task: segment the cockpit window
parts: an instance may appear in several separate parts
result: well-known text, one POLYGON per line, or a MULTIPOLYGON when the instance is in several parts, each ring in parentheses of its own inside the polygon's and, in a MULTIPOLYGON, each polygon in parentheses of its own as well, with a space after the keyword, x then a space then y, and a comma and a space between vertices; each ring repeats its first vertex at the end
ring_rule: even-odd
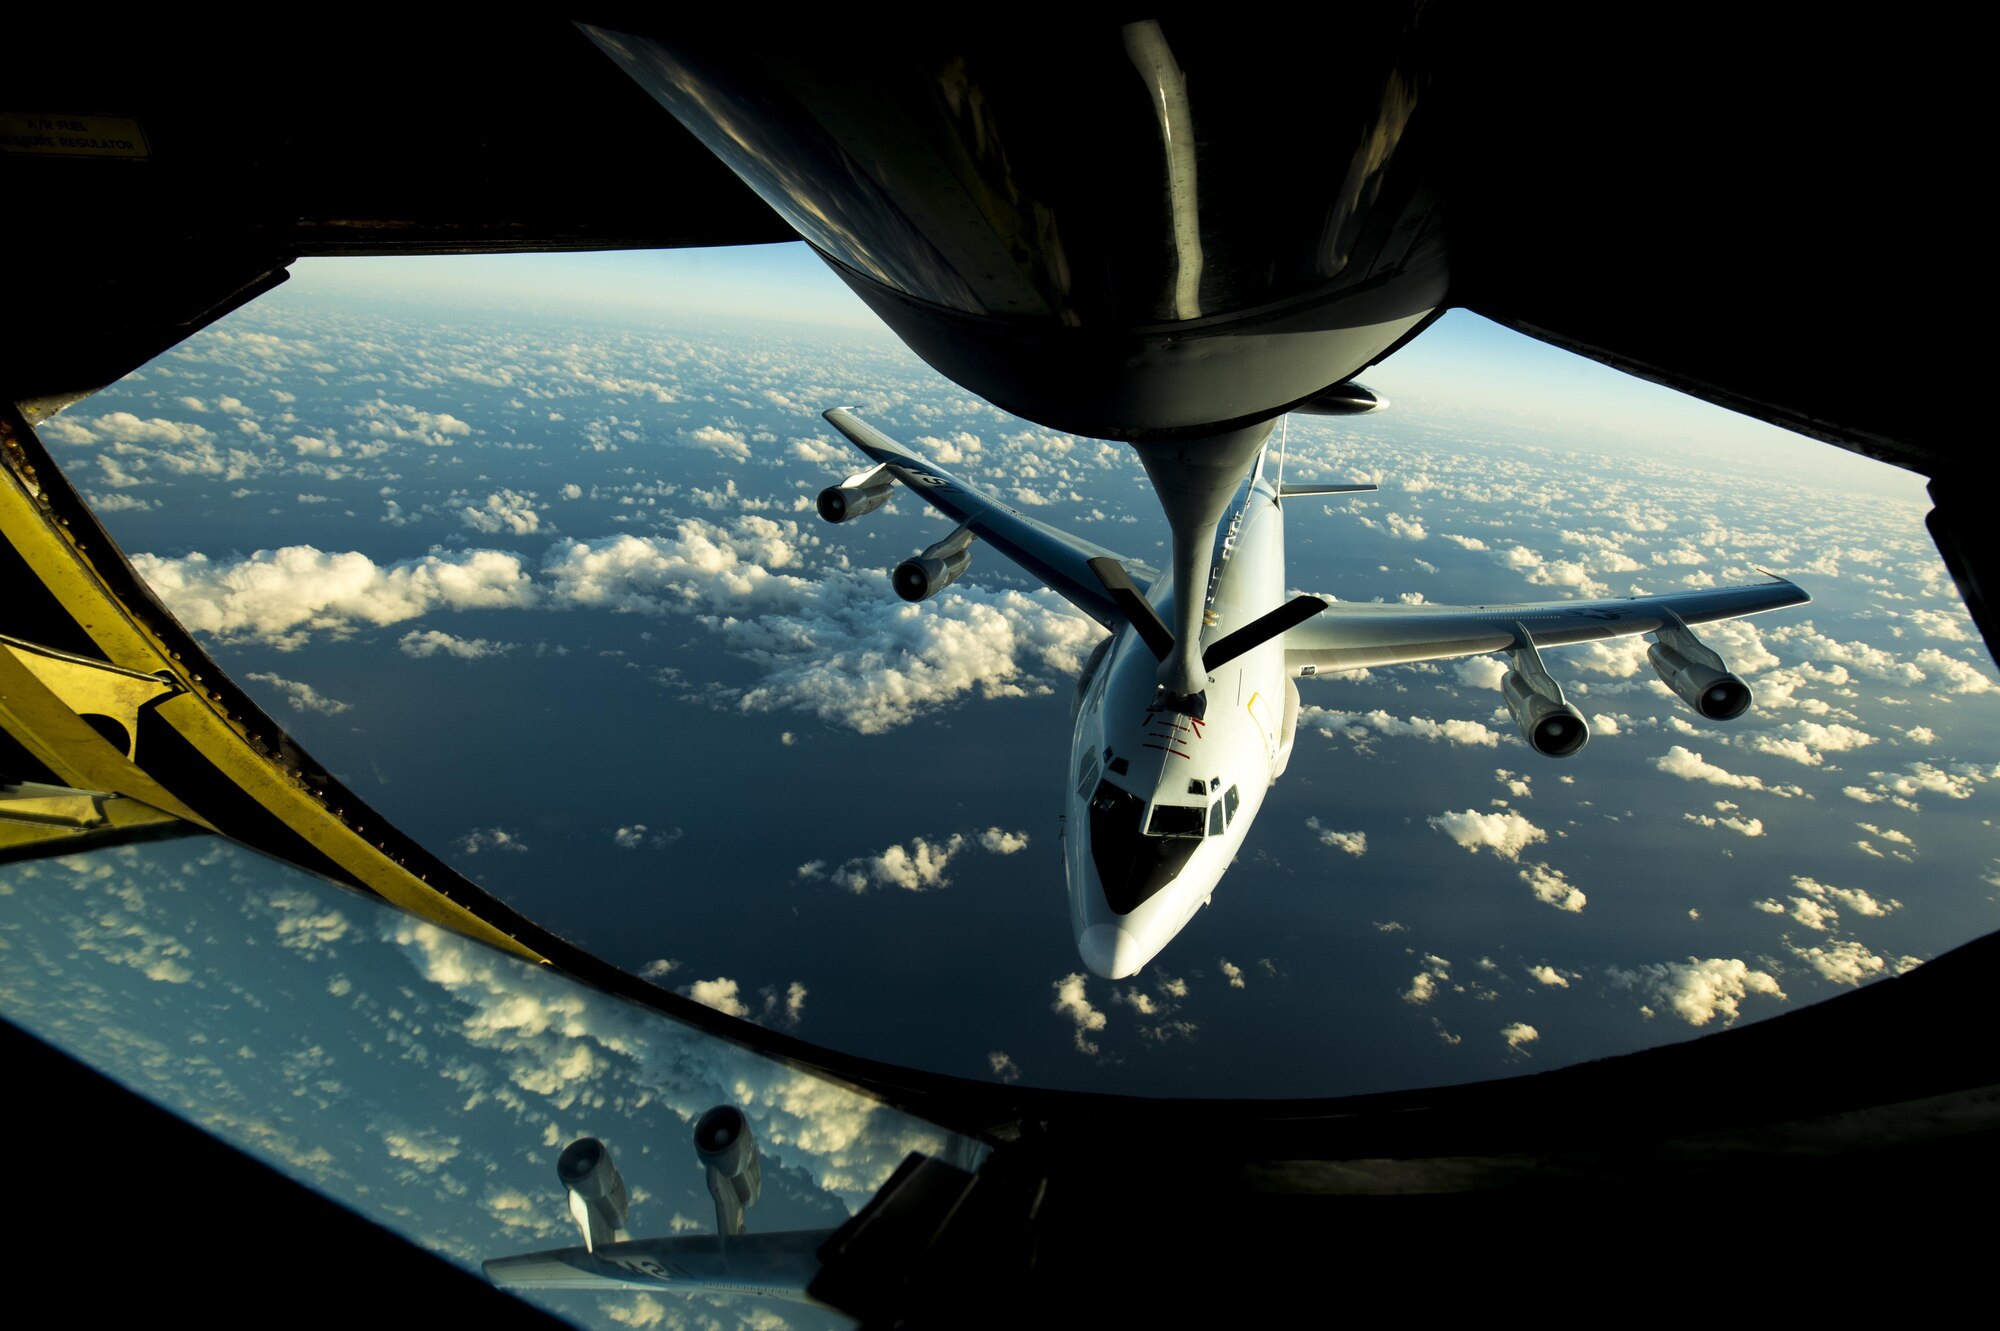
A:
POLYGON ((1087 794, 1098 780, 1099 770, 1096 755, 1086 755, 1077 786, 1077 795, 1081 797, 1087 794))
POLYGON ((1165 838, 1186 837, 1198 838, 1204 835, 1204 811, 1200 806, 1156 805, 1147 832, 1148 836, 1165 838))
POLYGON ((1228 820, 1232 823, 1240 802, 1237 786, 1231 785, 1225 793, 1223 802, 1225 807, 1228 820))
POLYGON ((1222 834, 1225 829, 1225 816, 1222 801, 1218 801, 1210 807, 1208 823, 1208 835, 1214 836, 1222 834))
MULTIPOLYGON (((1183 808, 1180 813, 1194 817, 1193 833, 1169 836, 1140 834, 1146 806, 1141 798, 1105 781, 1101 783, 1091 801, 1089 819, 1091 854, 1109 907, 1120 915, 1129 913, 1173 881, 1200 844, 1203 809, 1183 808)), ((1157 806, 1155 823, 1159 812, 1176 806, 1157 806)))
POLYGON ((1188 783, 1188 793, 1192 795, 1203 795, 1207 793, 1205 782, 1197 778, 1198 779, 1191 779, 1188 783))

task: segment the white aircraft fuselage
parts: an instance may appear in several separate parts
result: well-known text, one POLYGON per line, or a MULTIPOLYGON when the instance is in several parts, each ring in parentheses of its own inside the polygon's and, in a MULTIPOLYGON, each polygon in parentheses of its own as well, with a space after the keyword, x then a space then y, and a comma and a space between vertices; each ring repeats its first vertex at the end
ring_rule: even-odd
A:
POLYGON ((816 505, 827 522, 846 522, 885 505, 898 483, 957 524, 949 534, 895 567, 890 584, 907 602, 928 599, 964 575, 976 541, 1045 583, 1112 633, 1092 654, 1077 686, 1062 838, 1076 950, 1092 972, 1114 980, 1138 974, 1209 902, 1292 752, 1300 706, 1294 677, 1499 653, 1506 659, 1500 694, 1528 746, 1546 758, 1571 758, 1588 740, 1588 722, 1549 673, 1540 650, 1650 633, 1649 661, 1664 685, 1707 721, 1730 721, 1750 706, 1751 689, 1691 627, 1808 603, 1806 591, 1776 574, 1762 583, 1613 598, 1465 605, 1355 603, 1286 593, 1284 498, 1374 489, 1374 485, 1283 484, 1268 474, 1270 423, 1199 439, 1134 444, 1174 538, 1170 568, 1163 573, 1030 517, 906 448, 842 407, 825 417, 877 465, 822 490, 816 505), (1152 581, 1142 593, 1133 574, 1152 581))
MULTIPOLYGON (((1072 922, 1080 955, 1091 972, 1110 979, 1133 976, 1158 954, 1208 901, 1246 838, 1267 792, 1289 760, 1298 714, 1297 691, 1287 672, 1282 634, 1207 673, 1204 716, 1185 715, 1167 706, 1160 687, 1160 664, 1131 626, 1115 631, 1079 684, 1064 814, 1064 858, 1072 922)), ((1276 608, 1286 600, 1283 508, 1260 454, 1218 528, 1203 599, 1203 647, 1276 608)), ((1146 596, 1165 623, 1175 623, 1179 589, 1169 571, 1158 578, 1146 596)))

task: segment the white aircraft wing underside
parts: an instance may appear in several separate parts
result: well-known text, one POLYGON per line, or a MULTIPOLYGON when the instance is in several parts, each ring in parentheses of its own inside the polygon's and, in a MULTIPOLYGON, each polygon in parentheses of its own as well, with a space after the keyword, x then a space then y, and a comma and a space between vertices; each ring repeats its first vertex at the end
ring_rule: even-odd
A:
POLYGON ((979 538, 1032 576, 1040 579, 1082 612, 1110 629, 1125 622, 1087 562, 1092 558, 1109 557, 1122 563, 1141 587, 1159 577, 1157 571, 1112 551, 1032 519, 929 462, 843 408, 825 412, 825 419, 926 503, 969 529, 979 538))
POLYGON ((731 1236, 695 1235, 635 1240, 601 1245, 594 1251, 579 1247, 545 1251, 488 1260, 483 1267, 495 1284, 518 1289, 668 1289, 715 1292, 753 1292, 809 1301, 805 1290, 819 1270, 817 1250, 833 1233, 831 1229, 731 1236))
POLYGON ((1482 654, 1512 649, 1523 629, 1538 649, 1654 632, 1671 624, 1672 616, 1689 625, 1732 619, 1810 602, 1810 595, 1790 581, 1776 577, 1766 583, 1617 599, 1561 601, 1482 606, 1416 605, 1412 606, 1331 602, 1323 613, 1286 633, 1284 640, 1287 670, 1339 671, 1482 654))

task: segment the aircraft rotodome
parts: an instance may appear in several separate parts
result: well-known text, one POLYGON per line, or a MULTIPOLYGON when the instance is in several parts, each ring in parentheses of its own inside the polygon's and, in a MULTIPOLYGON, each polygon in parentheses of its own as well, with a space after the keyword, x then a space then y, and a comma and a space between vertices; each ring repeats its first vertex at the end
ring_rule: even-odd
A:
MULTIPOLYGON (((1162 494, 1201 492, 1199 508, 1219 516, 1191 522, 1170 503, 1175 566, 1165 574, 1032 519, 920 457, 843 408, 824 416, 877 465, 821 492, 818 510, 830 523, 854 520, 884 505, 898 481, 957 524, 952 533, 896 567, 891 581, 903 600, 925 600, 965 574, 976 537, 1112 631, 1091 653, 1077 682, 1064 817, 1064 861, 1076 948, 1091 972, 1112 979, 1131 977, 1154 959, 1211 898, 1293 750, 1300 707, 1296 678, 1339 671, 1503 652, 1509 659, 1502 695, 1528 746, 1548 757, 1574 756, 1589 739, 1588 723, 1546 668, 1537 649, 1652 633, 1648 657, 1659 678, 1696 712, 1710 720, 1732 720, 1750 707, 1750 689, 1688 626, 1805 604, 1809 594, 1788 580, 1641 597, 1474 606, 1353 604, 1285 594, 1284 501, 1289 497, 1372 490, 1372 485, 1285 485, 1270 463, 1269 424, 1247 437, 1248 466, 1233 478, 1212 466, 1186 466, 1154 453, 1146 461, 1162 494)), ((1350 384, 1350 399, 1365 409, 1378 405, 1366 389, 1350 384)))

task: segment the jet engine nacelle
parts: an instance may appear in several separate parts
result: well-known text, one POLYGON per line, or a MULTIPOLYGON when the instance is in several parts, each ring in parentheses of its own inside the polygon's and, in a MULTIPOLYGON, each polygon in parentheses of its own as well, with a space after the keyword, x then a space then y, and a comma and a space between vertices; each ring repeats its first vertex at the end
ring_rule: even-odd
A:
POLYGON ((695 1123, 694 1142, 697 1158, 705 1169, 708 1187, 716 1205, 718 1233, 731 1236, 743 1233, 743 1212, 758 1201, 761 1191, 761 1162, 748 1120, 741 1110, 731 1105, 719 1105, 704 1113, 695 1123))
POLYGON ((916 556, 901 562, 892 572, 892 584, 899 597, 909 602, 919 602, 935 594, 959 579, 969 566, 972 534, 969 529, 961 527, 945 539, 934 544, 916 556))
POLYGON ((620 1241, 629 1210, 629 1198, 626 1185, 615 1165, 609 1148, 599 1139, 588 1137, 572 1142, 559 1157, 556 1171, 568 1195, 569 1209, 582 1234, 586 1248, 593 1251, 600 1244, 620 1241))
POLYGON ((1362 414, 1378 410, 1388 404, 1374 391, 1352 379, 1333 384, 1302 402, 1295 404, 1290 410, 1297 413, 1328 416, 1362 414))
POLYGON ((1752 695, 1749 687, 1741 678, 1721 667, 1721 658, 1710 652, 1714 665, 1692 660, 1670 646, 1656 643, 1648 648, 1648 659, 1660 678, 1670 689, 1699 714, 1711 720, 1730 720, 1742 714, 1751 705, 1752 695))
POLYGON ((869 471, 851 476, 839 484, 822 490, 816 500, 819 514, 827 522, 837 524, 870 513, 887 502, 893 492, 895 482, 882 465, 869 471))
POLYGON ((1502 681, 1503 696, 1526 742, 1540 754, 1550 757, 1568 757, 1579 751, 1589 739, 1589 729, 1584 717, 1572 704, 1552 699, 1535 690, 1520 672, 1509 670, 1502 681))

